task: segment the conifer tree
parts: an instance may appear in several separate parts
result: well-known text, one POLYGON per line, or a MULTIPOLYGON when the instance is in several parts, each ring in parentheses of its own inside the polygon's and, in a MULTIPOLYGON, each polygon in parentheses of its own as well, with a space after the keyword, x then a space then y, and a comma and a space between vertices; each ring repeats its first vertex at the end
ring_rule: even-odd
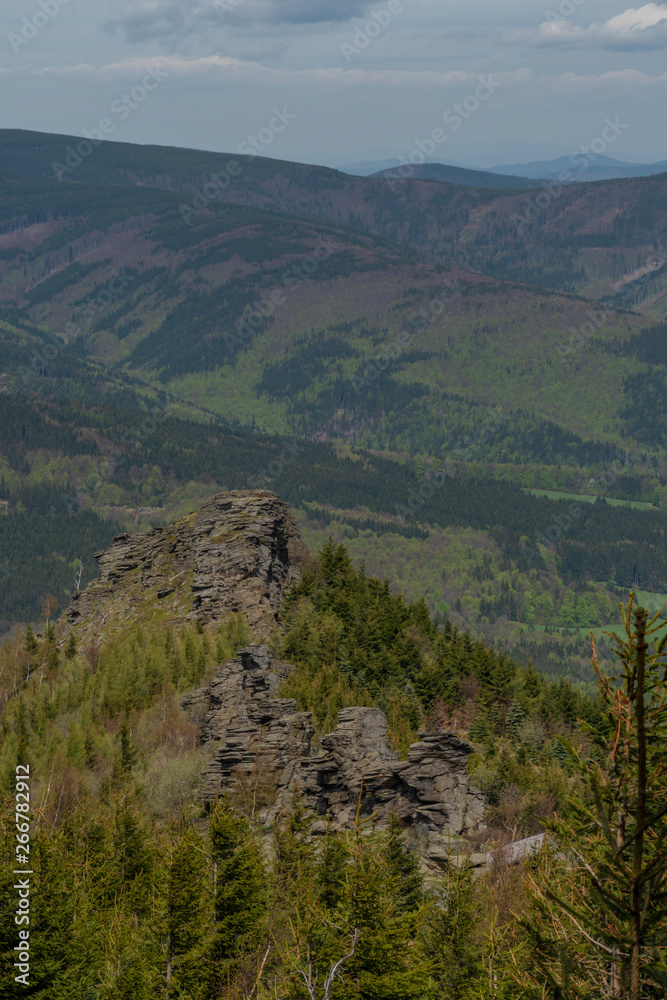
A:
POLYGON ((505 730, 509 739, 516 742, 519 738, 519 730, 526 717, 526 713, 517 701, 513 700, 508 711, 505 722, 505 730))
POLYGON ((213 885, 215 932, 212 955, 216 961, 224 963, 234 958, 246 947, 254 944, 266 909, 267 889, 265 868, 260 848, 256 841, 249 823, 233 811, 223 799, 210 810, 209 846, 213 867, 213 885))
POLYGON ((316 865, 316 878, 319 889, 319 897, 323 906, 330 910, 335 910, 344 897, 347 866, 349 862, 349 854, 348 849, 342 837, 329 829, 323 841, 316 865))
POLYGON ((398 913, 415 912, 423 901, 424 878, 421 872, 420 859, 416 852, 409 847, 404 840, 400 820, 392 814, 383 849, 383 853, 389 881, 396 899, 398 913))
MULTIPOLYGON (((418 950, 412 947, 414 920, 406 905, 405 859, 394 866, 399 871, 391 871, 386 858, 386 844, 378 843, 376 836, 365 833, 358 823, 354 837, 350 844, 351 859, 348 868, 347 891, 345 903, 346 933, 339 942, 336 957, 348 950, 342 948, 357 932, 358 943, 354 954, 345 965, 345 986, 340 995, 361 1000, 390 1000, 423 1000, 429 981, 427 963, 418 950)), ((409 880, 415 879, 411 871, 409 880)))
POLYGON ((29 623, 26 628, 25 645, 26 651, 31 655, 35 655, 39 649, 39 643, 29 623))
POLYGON ((114 778, 116 782, 123 783, 127 780, 131 773, 137 762, 137 753, 132 738, 132 734, 126 721, 123 721, 119 730, 118 743, 118 750, 116 758, 114 762, 114 778))
POLYGON ((449 865, 446 878, 442 884, 429 891, 427 904, 420 915, 420 931, 421 943, 428 960, 431 973, 438 985, 438 1000, 463 1000, 467 993, 471 998, 476 985, 481 985, 485 977, 485 958, 477 932, 481 914, 479 901, 475 893, 472 865, 449 865))
POLYGON ((110 886, 117 895, 124 894, 131 912, 142 913, 147 911, 151 897, 153 872, 157 861, 155 844, 151 837, 131 791, 125 790, 118 795, 114 804, 112 860, 110 886))
POLYGON ((211 929, 211 912, 212 902, 209 892, 207 851, 203 840, 195 830, 188 829, 170 845, 168 864, 164 977, 167 989, 167 997, 179 998, 185 995, 194 1000, 207 997, 209 972, 205 960, 211 929))
POLYGON ((315 1000, 332 997, 347 1000, 423 1000, 429 996, 428 962, 424 952, 415 947, 416 895, 417 886, 413 866, 400 839, 399 828, 395 823, 391 835, 370 834, 358 821, 356 832, 346 837, 329 833, 316 866, 315 892, 310 877, 301 875, 299 897, 305 903, 299 925, 292 910, 289 923, 292 930, 291 961, 291 979, 287 994, 290 1000, 309 997, 315 1000))
POLYGON ((594 662, 607 715, 607 729, 602 733, 588 726, 588 735, 594 750, 587 756, 567 743, 569 759, 581 777, 583 791, 570 800, 568 808, 547 824, 556 848, 543 859, 540 872, 531 879, 532 911, 525 924, 532 946, 516 964, 520 981, 532 983, 532 996, 575 1000, 603 996, 633 1000, 664 997, 667 990, 667 796, 667 682, 663 658, 667 637, 648 645, 647 638, 658 631, 657 616, 649 623, 646 610, 633 607, 633 594, 624 617, 627 639, 615 638, 620 665, 619 677, 606 677, 600 672, 594 646, 594 662))

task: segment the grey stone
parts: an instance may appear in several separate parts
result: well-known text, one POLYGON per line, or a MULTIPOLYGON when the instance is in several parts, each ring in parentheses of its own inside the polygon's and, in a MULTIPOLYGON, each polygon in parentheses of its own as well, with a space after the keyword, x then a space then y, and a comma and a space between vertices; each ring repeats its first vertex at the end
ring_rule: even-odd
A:
POLYGON ((215 624, 231 613, 242 612, 253 633, 266 639, 277 624, 283 595, 300 576, 300 567, 307 553, 285 503, 266 489, 219 493, 195 512, 166 527, 131 536, 127 534, 116 535, 110 548, 95 555, 102 575, 81 593, 74 594, 68 612, 68 624, 80 633, 94 638, 103 624, 107 634, 133 620, 149 623, 159 600, 161 616, 167 608, 173 625, 193 620, 204 626, 215 624))
POLYGON ((201 741, 210 752, 201 787, 201 799, 208 800, 223 791, 242 798, 263 784, 260 813, 268 823, 288 807, 295 789, 299 789, 310 809, 335 829, 352 825, 357 815, 383 827, 393 813, 421 835, 434 831, 440 836, 438 851, 442 850, 443 839, 482 828, 486 799, 471 785, 465 764, 474 748, 454 734, 446 731, 423 732, 421 741, 412 745, 405 761, 389 745, 386 716, 378 708, 352 707, 339 711, 335 730, 322 737, 316 750, 311 743, 314 733, 310 713, 297 712, 295 700, 277 698, 279 686, 293 668, 273 658, 267 646, 256 645, 240 650, 235 659, 218 667, 210 685, 184 697, 181 706, 201 721, 201 741), (269 794, 266 786, 270 779, 273 787, 269 794))

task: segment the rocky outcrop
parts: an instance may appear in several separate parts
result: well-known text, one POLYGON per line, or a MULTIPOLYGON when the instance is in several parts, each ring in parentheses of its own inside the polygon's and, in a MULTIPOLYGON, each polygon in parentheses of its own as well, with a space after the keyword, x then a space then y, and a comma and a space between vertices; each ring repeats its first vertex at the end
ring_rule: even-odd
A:
POLYGON ((267 636, 276 625, 283 594, 299 576, 299 568, 306 551, 286 505, 268 490, 219 493, 195 512, 168 526, 133 536, 118 535, 109 549, 96 555, 102 576, 73 598, 68 613, 68 623, 80 631, 97 630, 102 624, 165 618, 176 624, 193 619, 205 626, 241 610, 254 633, 267 636))
POLYGON ((218 792, 230 791, 243 798, 248 790, 255 800, 259 797, 262 805, 282 803, 293 784, 293 775, 300 762, 308 757, 314 731, 309 713, 297 713, 294 699, 277 699, 277 690, 290 671, 290 665, 274 660, 267 646, 252 645, 240 650, 235 659, 218 667, 210 685, 185 696, 181 706, 200 723, 201 741, 210 752, 200 791, 202 800, 212 800, 218 792))
POLYGON ((227 792, 243 806, 258 810, 267 822, 288 805, 295 787, 300 789, 309 805, 321 818, 314 831, 323 832, 328 821, 340 829, 353 823, 358 807, 363 818, 374 816, 378 824, 386 823, 392 812, 425 838, 431 833, 443 838, 469 833, 482 826, 486 800, 471 784, 465 765, 474 748, 448 731, 423 732, 404 761, 389 745, 386 716, 376 708, 356 707, 340 710, 336 729, 313 746, 314 731, 310 713, 296 711, 296 701, 276 697, 279 686, 291 667, 272 658, 268 647, 253 645, 241 650, 235 659, 219 667, 211 684, 183 698, 182 707, 200 722, 202 742, 209 753, 201 788, 201 798, 210 801, 217 793, 227 792))

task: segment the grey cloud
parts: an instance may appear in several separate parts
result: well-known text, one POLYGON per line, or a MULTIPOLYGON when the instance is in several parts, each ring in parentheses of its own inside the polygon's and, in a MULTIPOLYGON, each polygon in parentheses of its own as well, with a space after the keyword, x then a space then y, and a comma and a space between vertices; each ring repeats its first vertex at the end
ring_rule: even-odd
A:
POLYGON ((193 5, 184 0, 116 0, 112 6, 112 17, 103 27, 104 31, 111 34, 121 31, 129 42, 138 43, 156 40, 175 40, 195 33, 199 33, 220 21, 212 4, 193 5))
POLYGON ((369 7, 368 0, 274 0, 270 3, 272 20, 282 22, 296 24, 302 23, 343 22, 357 16, 363 16, 369 7))
POLYGON ((197 4, 187 0, 113 0, 112 15, 102 28, 110 35, 120 31, 130 43, 142 43, 155 40, 174 42, 192 35, 199 35, 224 25, 243 25, 263 23, 300 25, 333 22, 344 22, 355 16, 363 15, 369 6, 369 0, 201 0, 197 4))

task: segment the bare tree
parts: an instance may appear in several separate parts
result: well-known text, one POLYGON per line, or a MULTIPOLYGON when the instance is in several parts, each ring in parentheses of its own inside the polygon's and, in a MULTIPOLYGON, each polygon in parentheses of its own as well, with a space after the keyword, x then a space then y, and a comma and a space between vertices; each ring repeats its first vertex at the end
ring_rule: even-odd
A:
MULTIPOLYGON (((330 1000, 335 977, 337 976, 342 980, 342 974, 341 969, 344 963, 348 961, 355 955, 359 937, 359 931, 355 927, 352 939, 352 949, 350 953, 342 957, 332 965, 330 972, 324 983, 324 991, 322 995, 322 1000, 330 1000)), ((313 980, 312 974, 312 970, 309 963, 309 968, 307 972, 301 969, 297 969, 297 973, 303 980, 311 1000, 317 1000, 316 990, 317 974, 313 980)))

